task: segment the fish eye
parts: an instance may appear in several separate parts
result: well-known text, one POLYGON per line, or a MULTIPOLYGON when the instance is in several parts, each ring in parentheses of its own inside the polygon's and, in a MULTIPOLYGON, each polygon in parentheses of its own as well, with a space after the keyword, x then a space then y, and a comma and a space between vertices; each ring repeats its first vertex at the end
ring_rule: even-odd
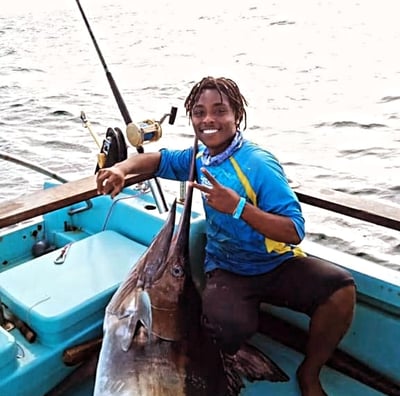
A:
POLYGON ((171 272, 172 276, 177 277, 182 277, 184 275, 184 271, 182 266, 178 265, 176 265, 172 267, 171 272))

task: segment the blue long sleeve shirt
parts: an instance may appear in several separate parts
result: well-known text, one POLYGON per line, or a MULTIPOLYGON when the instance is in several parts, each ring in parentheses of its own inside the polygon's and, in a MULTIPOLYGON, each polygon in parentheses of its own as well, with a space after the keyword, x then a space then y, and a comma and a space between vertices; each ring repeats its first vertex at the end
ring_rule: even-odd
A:
MULTIPOLYGON (((243 145, 228 158, 218 165, 204 165, 201 159, 205 146, 200 145, 196 163, 198 178, 197 182, 208 185, 210 181, 201 173, 200 168, 205 167, 219 183, 234 190, 248 202, 267 212, 289 217, 292 221, 300 238, 303 239, 305 234, 304 223, 300 205, 297 197, 290 187, 282 167, 276 158, 269 152, 249 141, 244 140, 243 145)), ((222 213, 213 209, 203 200, 207 223, 207 238, 205 264, 205 272, 218 268, 244 275, 255 275, 269 272, 288 259, 295 256, 306 256, 298 246, 292 245, 269 239, 254 229, 241 219, 235 219, 229 214, 222 213)), ((189 148, 185 150, 161 150, 161 160, 156 176, 163 178, 182 181, 188 180, 193 148, 189 148)))

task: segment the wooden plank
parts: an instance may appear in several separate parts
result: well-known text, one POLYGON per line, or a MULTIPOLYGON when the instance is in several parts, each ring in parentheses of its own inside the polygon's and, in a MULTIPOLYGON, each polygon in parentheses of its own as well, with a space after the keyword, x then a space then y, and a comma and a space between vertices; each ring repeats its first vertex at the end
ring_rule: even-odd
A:
POLYGON ((323 188, 321 189, 312 189, 300 186, 293 189, 301 202, 307 204, 365 221, 371 223, 396 230, 400 230, 400 206, 395 205, 374 200, 368 200, 349 194, 343 193, 333 190, 323 188))
MULTIPOLYGON (((88 177, 56 186, 52 188, 37 191, 20 197, 15 199, 3 202, 0 206, 0 229, 43 214, 58 209, 83 201, 90 199, 98 195, 96 185, 96 176, 93 175, 88 177)), ((125 180, 125 187, 148 179, 150 175, 128 175, 125 180)))
MULTIPOLYGON (((92 198, 97 195, 95 175, 80 180, 72 181, 50 189, 42 190, 0 204, 0 228, 15 224, 33 217, 92 198)), ((294 189, 299 199, 303 203, 379 225, 400 231, 400 206, 381 202, 368 200, 349 194, 327 189, 312 189, 302 186, 294 189)), ((128 175, 125 184, 127 186, 149 179, 150 175, 128 175)))

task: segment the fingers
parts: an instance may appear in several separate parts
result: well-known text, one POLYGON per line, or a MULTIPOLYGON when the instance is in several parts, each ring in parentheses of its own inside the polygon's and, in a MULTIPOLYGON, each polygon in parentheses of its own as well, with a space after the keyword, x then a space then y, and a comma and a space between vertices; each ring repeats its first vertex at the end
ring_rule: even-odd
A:
POLYGON ((113 198, 120 192, 123 187, 124 181, 123 176, 122 178, 117 174, 109 169, 101 169, 98 173, 96 179, 97 186, 97 190, 98 194, 109 195, 113 198))
POLYGON ((218 183, 218 182, 205 168, 201 168, 202 173, 206 176, 211 185, 211 187, 205 184, 199 184, 195 182, 189 182, 189 185, 205 193, 210 193, 210 191, 214 188, 222 186, 218 183))
POLYGON ((207 203, 209 203, 211 198, 211 197, 210 193, 204 193, 204 198, 207 203))
POLYGON ((111 195, 111 197, 113 197, 118 194, 116 187, 109 179, 105 179, 102 185, 102 194, 105 195, 111 195))
POLYGON ((212 190, 221 186, 218 182, 205 168, 201 168, 202 173, 204 174, 210 183, 210 185, 204 184, 199 184, 195 182, 189 182, 189 185, 194 188, 199 190, 204 193, 206 198, 209 197, 212 190))
POLYGON ((219 185, 218 181, 206 170, 208 169, 202 168, 201 169, 202 172, 210 182, 213 187, 214 185, 214 187, 219 185))
POLYGON ((202 192, 202 196, 206 204, 214 209, 223 213, 231 214, 236 207, 240 197, 236 191, 230 188, 225 187, 224 185, 219 183, 206 169, 202 168, 201 170, 204 175, 207 179, 209 183, 204 180, 207 184, 199 184, 195 182, 189 182, 190 186, 202 192))
POLYGON ((107 172, 101 169, 100 169, 97 174, 96 178, 97 190, 98 194, 103 194, 104 192, 104 185, 107 184, 106 182, 108 174, 107 173, 107 172))
POLYGON ((205 185, 196 183, 197 182, 189 182, 189 185, 194 188, 199 190, 205 193, 209 193, 211 189, 211 188, 205 185))

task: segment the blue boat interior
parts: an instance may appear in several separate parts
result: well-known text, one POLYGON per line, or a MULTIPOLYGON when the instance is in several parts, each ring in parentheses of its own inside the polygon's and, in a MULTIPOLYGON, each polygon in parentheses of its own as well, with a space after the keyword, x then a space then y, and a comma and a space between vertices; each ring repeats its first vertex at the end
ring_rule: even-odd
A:
MULTIPOLYGON (((146 249, 165 221, 167 214, 159 214, 150 194, 141 194, 129 187, 113 201, 108 197, 98 197, 92 200, 91 208, 80 211, 87 203, 82 203, 58 210, 8 230, 0 235, 0 300, 19 318, 29 325, 38 336, 34 343, 29 343, 17 329, 7 331, 0 326, 0 396, 41 396, 73 369, 62 364, 62 354, 65 349, 101 335, 104 310, 110 298, 146 249), (33 257, 32 248, 38 241, 45 241, 50 251, 38 257, 33 257), (55 263, 67 244, 71 244, 61 265, 55 263)), ((306 240, 302 247, 308 254, 322 257, 349 269, 355 277, 358 290, 358 299, 355 319, 350 330, 340 345, 341 349, 394 382, 399 382, 400 364, 400 349, 398 338, 400 331, 400 273, 365 260, 306 240)), ((252 341, 280 366, 290 377, 290 381, 285 383, 260 382, 248 383, 240 395, 246 396, 275 395, 299 395, 295 372, 302 358, 301 353, 261 333, 255 336, 252 341)), ((322 370, 321 378, 326 392, 332 396, 353 395, 372 396, 385 394, 326 365, 322 370)), ((192 268, 197 288, 202 288, 202 265, 205 240, 205 223, 202 213, 193 211, 192 215, 190 248, 192 268)), ((281 308, 264 305, 260 308, 306 331, 308 324, 308 317, 281 308)), ((93 384, 92 379, 67 393, 72 396, 89 395, 93 384)))

